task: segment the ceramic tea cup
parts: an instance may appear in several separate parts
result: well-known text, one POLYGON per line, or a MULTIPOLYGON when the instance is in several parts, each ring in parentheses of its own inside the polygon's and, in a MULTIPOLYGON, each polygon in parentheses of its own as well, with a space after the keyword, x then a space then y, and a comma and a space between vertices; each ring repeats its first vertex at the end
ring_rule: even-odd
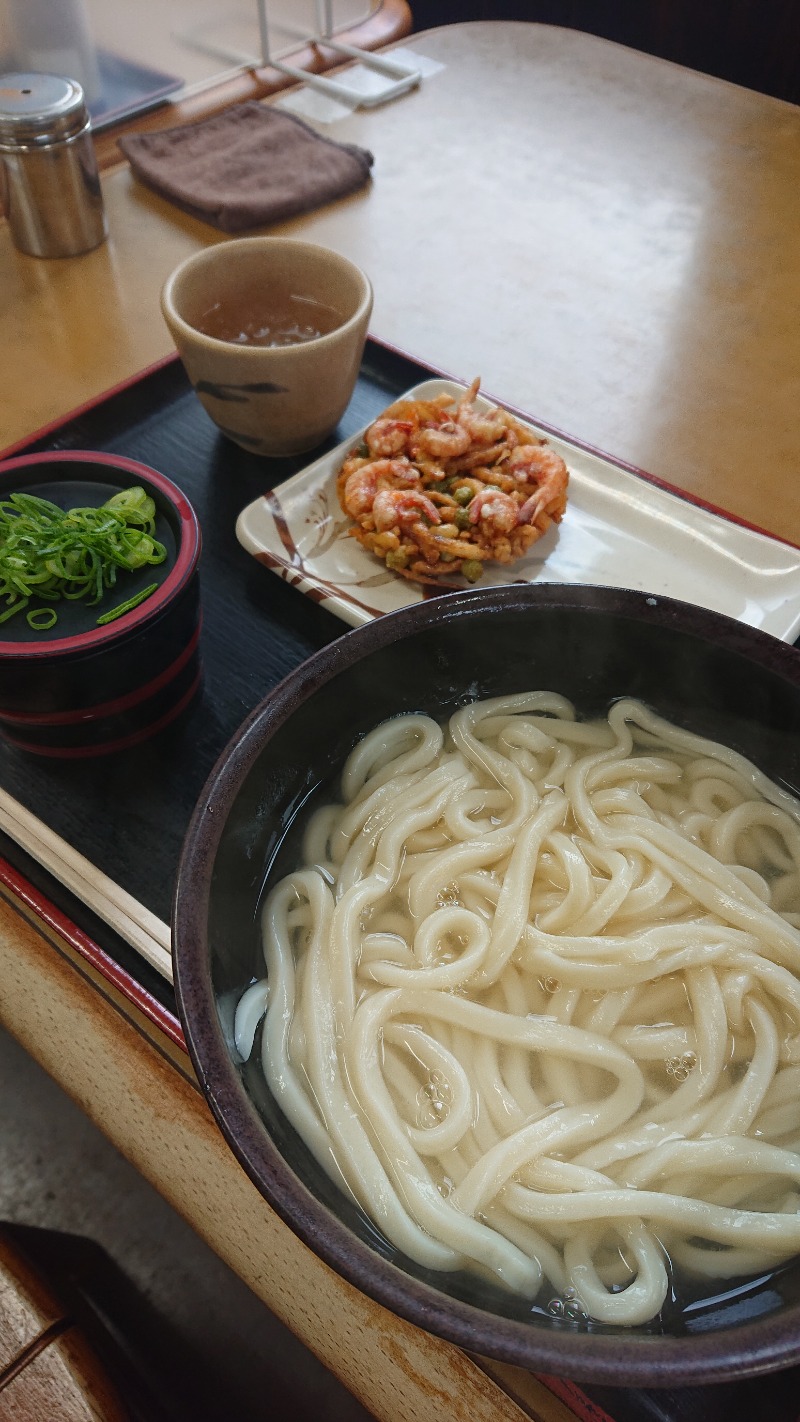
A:
POLYGON ((373 303, 372 287, 366 275, 348 259, 323 246, 290 238, 259 236, 221 242, 186 259, 166 280, 161 297, 162 312, 197 396, 220 431, 248 451, 267 456, 285 456, 313 449, 337 426, 355 386, 373 303))

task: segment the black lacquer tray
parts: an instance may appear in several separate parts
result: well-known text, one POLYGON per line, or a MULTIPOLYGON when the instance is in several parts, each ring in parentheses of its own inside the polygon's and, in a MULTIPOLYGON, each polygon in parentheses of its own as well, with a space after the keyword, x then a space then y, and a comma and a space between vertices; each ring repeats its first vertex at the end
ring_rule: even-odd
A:
MULTIPOLYGON (((281 482, 374 417, 400 391, 430 374, 427 368, 370 341, 353 398, 337 431, 317 451, 287 459, 266 460, 245 452, 221 435, 198 403, 179 360, 169 360, 14 450, 14 454, 85 448, 126 455, 166 473, 189 497, 201 524, 204 545, 200 564, 203 683, 201 693, 179 724, 144 745, 117 756, 67 762, 39 759, 0 741, 0 783, 10 795, 159 918, 169 922, 172 889, 182 838, 196 799, 215 760, 246 715, 292 667, 345 630, 339 620, 268 573, 243 550, 234 533, 237 516, 258 494, 281 482)), ((172 988, 146 962, 7 836, 1 836, 0 849, 8 862, 108 951, 167 1008, 174 1011, 172 988)))
MULTIPOLYGON (((220 435, 199 404, 177 357, 167 360, 3 455, 74 449, 100 450, 135 458, 165 474, 183 490, 195 508, 203 532, 201 579, 203 688, 180 722, 145 744, 117 756, 63 762, 36 758, 0 741, 0 785, 12 797, 160 919, 169 922, 173 883, 183 836, 197 798, 214 763, 244 718, 295 665, 348 630, 339 619, 262 567, 239 543, 234 530, 239 513, 262 493, 282 482, 361 428, 403 391, 440 372, 370 339, 353 398, 337 431, 317 450, 285 460, 265 460, 245 452, 220 435)), ((758 1410, 772 1422, 800 1422, 800 1368, 743 1383, 672 1391, 642 1391, 581 1386, 559 1379, 542 1379, 583 1422, 746 1422, 758 1410)), ((69 925, 88 962, 95 944, 106 962, 99 971, 111 980, 116 968, 125 992, 180 1044, 172 985, 11 838, 0 832, 0 884, 38 913, 45 926, 69 925)))

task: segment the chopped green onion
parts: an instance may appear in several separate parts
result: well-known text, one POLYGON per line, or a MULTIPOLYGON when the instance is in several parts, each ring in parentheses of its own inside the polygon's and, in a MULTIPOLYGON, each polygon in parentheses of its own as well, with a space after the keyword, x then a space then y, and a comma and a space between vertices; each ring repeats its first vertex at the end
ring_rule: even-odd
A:
POLYGON ((148 527, 155 519, 156 508, 154 500, 145 491, 141 486, 135 486, 126 490, 121 491, 107 501, 104 507, 122 515, 128 523, 148 527))
POLYGON ((57 621, 57 615, 52 608, 42 607, 44 608, 32 609, 27 613, 26 620, 33 631, 45 631, 50 629, 57 621))
MULTIPOLYGON (((83 507, 63 510, 49 500, 25 493, 14 493, 0 502, 0 597, 8 604, 0 614, 0 624, 28 606, 31 596, 49 603, 62 597, 68 600, 86 599, 88 605, 96 605, 117 582, 118 569, 133 571, 163 562, 168 554, 164 545, 155 538, 156 503, 143 487, 136 486, 115 493, 101 508, 83 507)), ((33 630, 47 631, 58 618, 52 608, 32 610, 26 617, 33 630)))
POLYGON ((104 625, 114 620, 137 606, 149 597, 156 591, 158 584, 154 582, 134 596, 97 618, 97 625, 104 625))
POLYGON ((4 611, 0 615, 0 624, 8 620, 18 612, 22 610, 28 605, 29 599, 23 598, 14 602, 4 611))

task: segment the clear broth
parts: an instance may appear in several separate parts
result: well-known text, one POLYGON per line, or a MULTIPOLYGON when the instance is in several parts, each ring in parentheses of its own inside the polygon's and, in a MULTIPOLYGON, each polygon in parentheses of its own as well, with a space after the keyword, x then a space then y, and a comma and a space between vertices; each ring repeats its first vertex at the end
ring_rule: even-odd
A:
POLYGON ((265 347, 284 347, 312 341, 331 332, 344 323, 345 318, 339 310, 314 298, 294 292, 287 286, 274 285, 263 291, 242 293, 235 298, 216 302, 205 310, 194 323, 199 331, 213 338, 235 344, 265 347))

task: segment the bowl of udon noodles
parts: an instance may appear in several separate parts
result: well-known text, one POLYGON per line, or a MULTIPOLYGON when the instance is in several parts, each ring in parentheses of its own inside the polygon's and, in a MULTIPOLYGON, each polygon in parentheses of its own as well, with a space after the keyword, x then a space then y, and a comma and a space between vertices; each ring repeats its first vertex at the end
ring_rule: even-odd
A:
POLYGON ((378 619, 335 640, 288 676, 247 719, 212 771, 186 835, 173 906, 178 1009, 199 1079, 233 1152, 274 1209, 327 1264, 390 1311, 474 1353, 548 1374, 632 1386, 679 1386, 765 1373, 800 1360, 800 652, 729 617, 655 595, 608 588, 514 585, 447 595, 378 619))

